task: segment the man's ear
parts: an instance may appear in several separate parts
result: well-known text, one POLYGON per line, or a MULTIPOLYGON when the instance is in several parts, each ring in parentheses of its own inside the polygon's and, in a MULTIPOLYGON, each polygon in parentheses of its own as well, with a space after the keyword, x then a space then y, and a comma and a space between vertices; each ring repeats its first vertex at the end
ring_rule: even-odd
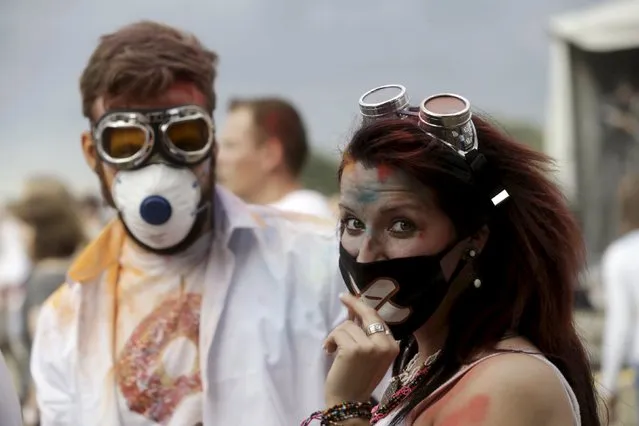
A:
POLYGON ((81 144, 84 157, 87 164, 94 172, 96 170, 98 161, 97 154, 94 141, 90 132, 88 131, 84 131, 81 136, 81 144))
POLYGON ((283 160, 283 146, 281 142, 278 138, 274 137, 270 137, 263 142, 262 157, 262 163, 265 171, 270 172, 278 168, 282 164, 283 160))

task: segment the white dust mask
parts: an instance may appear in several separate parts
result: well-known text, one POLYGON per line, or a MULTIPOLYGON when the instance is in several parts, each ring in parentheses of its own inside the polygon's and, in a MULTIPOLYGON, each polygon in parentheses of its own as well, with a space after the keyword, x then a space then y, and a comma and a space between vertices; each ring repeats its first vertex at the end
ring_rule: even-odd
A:
POLYGON ((131 235, 143 245, 155 250, 163 250, 176 246, 186 239, 195 224, 201 199, 201 188, 196 176, 189 169, 172 167, 162 164, 152 164, 140 169, 129 171, 120 171, 116 174, 112 188, 112 194, 115 205, 120 214, 121 218, 131 235))

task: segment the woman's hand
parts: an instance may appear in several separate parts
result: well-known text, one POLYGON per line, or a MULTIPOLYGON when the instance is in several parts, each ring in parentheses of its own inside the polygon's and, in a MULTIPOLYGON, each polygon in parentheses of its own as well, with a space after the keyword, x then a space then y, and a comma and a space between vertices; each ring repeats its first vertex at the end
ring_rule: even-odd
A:
POLYGON ((389 328, 374 310, 350 294, 344 294, 339 297, 351 313, 351 320, 346 321, 333 330, 326 339, 324 347, 328 353, 335 354, 335 359, 326 379, 325 393, 327 407, 331 407, 343 402, 368 401, 376 387, 383 378, 399 352, 399 345, 394 339, 390 332, 383 332, 389 328), (372 333, 366 331, 373 324, 382 326, 384 331, 372 333))

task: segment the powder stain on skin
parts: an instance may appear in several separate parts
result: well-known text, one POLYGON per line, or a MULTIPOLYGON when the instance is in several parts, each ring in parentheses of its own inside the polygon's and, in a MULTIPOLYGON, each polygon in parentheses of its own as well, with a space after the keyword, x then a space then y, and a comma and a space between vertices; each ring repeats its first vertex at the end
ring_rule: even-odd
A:
POLYGON ((352 172, 355 168, 355 162, 350 155, 346 154, 343 157, 342 161, 343 165, 342 172, 344 174, 352 172))
POLYGON ((435 403, 420 414, 415 420, 420 420, 422 424, 437 424, 437 426, 479 426, 486 418, 488 414, 489 397, 484 394, 480 394, 467 401, 462 407, 452 410, 450 414, 446 415, 441 415, 442 413, 451 402, 457 399, 462 392, 472 383, 472 378, 477 375, 481 368, 474 368, 465 373, 464 377, 447 392, 435 403), (481 417, 481 420, 474 421, 472 419, 481 417), (442 423, 437 419, 442 418, 442 423))
POLYGON ((464 426, 481 425, 487 417, 490 399, 487 395, 480 394, 473 397, 464 405, 447 416, 439 426, 464 426))
POLYGON ((380 164, 377 168, 378 181, 381 183, 385 183, 392 174, 392 169, 388 166, 384 164, 380 164))
POLYGON ((379 194, 375 191, 368 189, 363 189, 358 191, 357 192, 357 202, 363 204, 368 204, 373 203, 378 200, 379 196, 379 194))

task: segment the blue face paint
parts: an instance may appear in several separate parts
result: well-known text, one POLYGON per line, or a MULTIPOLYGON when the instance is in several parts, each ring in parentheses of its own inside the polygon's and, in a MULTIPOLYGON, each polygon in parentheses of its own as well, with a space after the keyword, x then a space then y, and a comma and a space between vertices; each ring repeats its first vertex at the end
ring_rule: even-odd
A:
POLYGON ((379 197, 379 196, 378 192, 370 189, 361 189, 363 190, 358 190, 357 193, 356 198, 358 203, 365 204, 369 204, 377 201, 379 197))

